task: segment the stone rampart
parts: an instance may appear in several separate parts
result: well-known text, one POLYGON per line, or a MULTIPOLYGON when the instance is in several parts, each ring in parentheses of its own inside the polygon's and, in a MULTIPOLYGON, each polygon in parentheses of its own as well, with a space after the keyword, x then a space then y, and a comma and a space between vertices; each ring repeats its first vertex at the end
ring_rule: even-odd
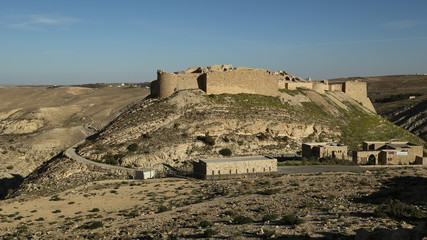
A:
POLYGON ((367 83, 356 80, 354 81, 347 81, 343 83, 343 92, 350 96, 352 98, 359 102, 365 107, 370 110, 374 112, 376 112, 370 100, 367 96, 367 83))
POLYGON ((214 71, 206 73, 206 94, 219 94, 226 93, 233 94, 244 93, 264 95, 271 96, 278 96, 278 80, 267 70, 260 69, 240 68, 236 68, 228 71, 214 71))
POLYGON ((343 91, 343 84, 332 84, 330 85, 329 86, 329 91, 343 91))
POLYGON ((298 88, 314 89, 313 88, 313 83, 311 82, 301 82, 283 81, 279 81, 279 89, 282 89, 295 90, 298 88))
POLYGON ((317 83, 313 83, 313 90, 321 94, 324 94, 326 90, 329 90, 329 88, 327 84, 320 82, 315 82, 317 83))
POLYGON ((158 88, 151 92, 152 96, 157 96, 161 98, 167 97, 173 94, 175 91, 189 89, 198 89, 200 85, 203 85, 201 78, 202 78, 201 73, 185 73, 187 72, 179 73, 170 73, 159 70, 158 73, 158 77, 156 81, 154 81, 153 85, 158 88))
POLYGON ((165 98, 180 90, 191 89, 200 89, 209 94, 222 94, 226 93, 231 94, 245 93, 272 96, 278 96, 280 89, 296 90, 298 88, 310 89, 322 94, 326 91, 342 91, 371 111, 376 112, 370 100, 367 96, 367 86, 366 82, 357 81, 349 81, 337 84, 329 84, 326 80, 319 82, 311 81, 310 78, 304 79, 293 76, 284 71, 280 71, 272 73, 268 70, 239 67, 234 69, 231 65, 214 65, 206 67, 194 67, 184 71, 169 73, 158 69, 157 76, 157 80, 151 82, 150 87, 152 97, 165 98))

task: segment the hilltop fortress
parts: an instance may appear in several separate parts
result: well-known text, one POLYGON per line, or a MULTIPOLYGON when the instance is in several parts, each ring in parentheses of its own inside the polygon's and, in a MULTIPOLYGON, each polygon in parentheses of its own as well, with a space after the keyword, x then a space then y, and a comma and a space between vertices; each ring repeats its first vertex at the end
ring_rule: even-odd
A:
POLYGON ((157 80, 152 81, 150 85, 151 93, 153 97, 165 98, 180 90, 191 89, 200 89, 209 94, 221 94, 225 93, 232 94, 244 93, 255 94, 270 96, 278 96, 280 89, 296 90, 298 88, 311 89, 323 95, 326 91, 339 91, 343 92, 360 103, 369 110, 376 112, 370 100, 367 96, 367 87, 366 82, 362 82, 357 80, 334 84, 329 84, 327 80, 321 81, 311 81, 311 78, 305 79, 292 76, 284 71, 270 72, 269 70, 240 67, 232 67, 232 65, 212 65, 214 66, 189 68, 188 70, 171 73, 165 72, 161 70, 157 70, 157 80))

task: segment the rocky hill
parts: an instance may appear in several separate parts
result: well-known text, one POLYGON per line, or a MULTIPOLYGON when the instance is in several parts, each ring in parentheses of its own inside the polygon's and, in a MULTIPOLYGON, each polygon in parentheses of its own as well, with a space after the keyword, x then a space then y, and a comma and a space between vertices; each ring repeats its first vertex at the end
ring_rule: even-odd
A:
POLYGON ((423 144, 423 141, 368 110, 342 92, 328 92, 323 95, 311 90, 282 91, 278 98, 265 96, 245 94, 227 95, 206 95, 196 90, 178 92, 164 100, 147 99, 135 105, 112 122, 93 139, 80 146, 78 153, 88 159, 131 167, 144 167, 162 169, 162 162, 175 166, 184 166, 193 160, 221 156, 220 149, 230 149, 233 155, 272 155, 300 151, 302 141, 338 141, 348 145, 353 149, 357 149, 363 140, 381 140, 398 139, 407 140, 423 144))

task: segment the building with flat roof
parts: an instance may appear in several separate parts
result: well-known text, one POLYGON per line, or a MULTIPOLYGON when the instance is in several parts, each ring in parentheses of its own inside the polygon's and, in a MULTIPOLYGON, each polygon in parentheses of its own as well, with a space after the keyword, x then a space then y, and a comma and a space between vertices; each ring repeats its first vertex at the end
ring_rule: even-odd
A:
POLYGON ((395 142, 391 141, 387 142, 375 141, 364 141, 362 145, 363 150, 359 151, 353 151, 353 161, 358 164, 369 164, 392 165, 406 165, 412 163, 416 163, 417 156, 423 158, 423 147, 419 145, 409 142, 395 142))
POLYGON ((330 158, 342 159, 343 160, 347 159, 347 157, 348 147, 342 144, 334 142, 315 142, 313 143, 303 143, 302 146, 302 156, 306 158, 315 158, 319 159, 330 158))
POLYGON ((193 168, 194 175, 199 178, 206 179, 210 179, 229 178, 238 177, 244 175, 254 175, 272 173, 277 172, 277 159, 273 158, 269 158, 262 156, 249 156, 245 157, 219 158, 202 160, 194 163, 193 168))

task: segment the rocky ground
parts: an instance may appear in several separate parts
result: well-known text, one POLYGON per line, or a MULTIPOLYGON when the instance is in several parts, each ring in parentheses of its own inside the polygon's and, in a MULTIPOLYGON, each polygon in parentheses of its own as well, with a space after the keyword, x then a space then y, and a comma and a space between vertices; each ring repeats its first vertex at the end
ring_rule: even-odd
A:
POLYGON ((166 178, 136 181, 110 180, 91 182, 79 187, 43 197, 32 195, 18 198, 0 201, 0 232, 2 238, 62 239, 187 239, 191 238, 246 239, 272 238, 281 239, 384 239, 420 239, 425 236, 427 205, 425 198, 427 194, 427 169, 419 167, 403 167, 388 169, 373 169, 360 173, 324 173, 262 176, 225 180, 205 180, 166 178))

